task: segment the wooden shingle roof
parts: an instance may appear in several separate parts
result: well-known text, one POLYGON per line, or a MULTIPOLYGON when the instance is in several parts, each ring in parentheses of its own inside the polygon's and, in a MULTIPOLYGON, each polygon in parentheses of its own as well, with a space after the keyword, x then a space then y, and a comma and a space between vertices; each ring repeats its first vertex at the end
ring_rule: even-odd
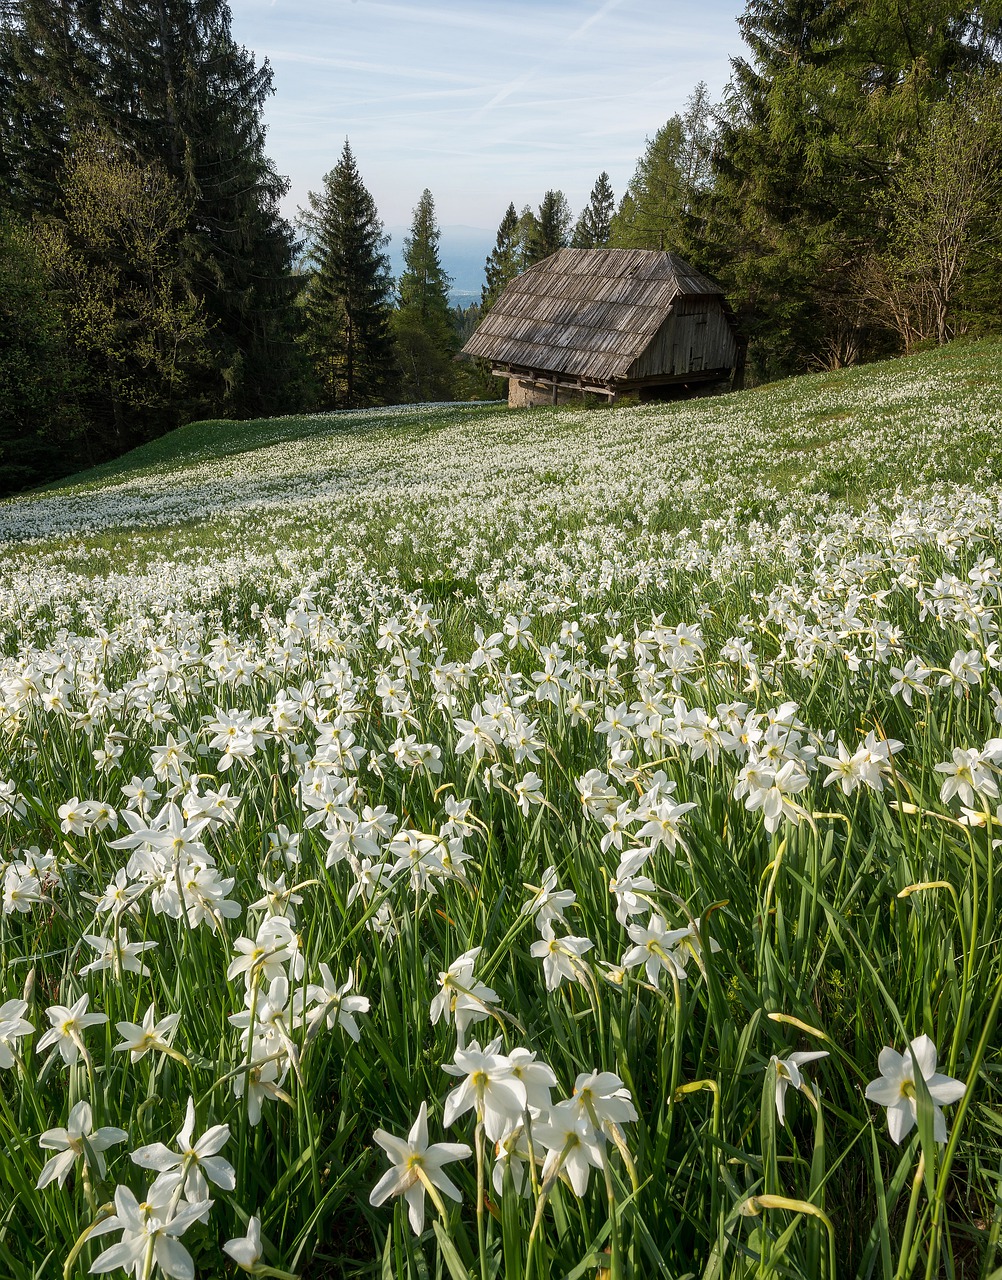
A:
POLYGON ((721 288, 673 253, 654 250, 564 249, 534 265, 510 283, 463 349, 463 353, 492 361, 496 365, 547 371, 604 382, 625 377, 628 369, 655 336, 676 297, 705 294, 722 297, 721 288))

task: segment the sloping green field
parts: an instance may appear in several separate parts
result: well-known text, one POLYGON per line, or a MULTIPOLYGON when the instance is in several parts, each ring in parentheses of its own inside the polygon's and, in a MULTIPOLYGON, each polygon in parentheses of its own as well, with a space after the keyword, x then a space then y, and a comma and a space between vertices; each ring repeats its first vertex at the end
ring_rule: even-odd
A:
POLYGON ((0 506, 0 1274, 15 1277, 285 1275, 530 1280, 552 1277, 990 1277, 1001 1264, 1000 947, 996 883, 1002 826, 1002 346, 981 342, 706 400, 588 411, 446 404, 188 427, 64 484, 0 506))

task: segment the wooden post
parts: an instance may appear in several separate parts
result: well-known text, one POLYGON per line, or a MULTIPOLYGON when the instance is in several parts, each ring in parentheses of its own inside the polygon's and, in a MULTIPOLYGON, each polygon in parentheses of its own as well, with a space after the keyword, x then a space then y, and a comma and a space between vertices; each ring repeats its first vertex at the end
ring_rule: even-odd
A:
POLYGON ((748 338, 741 336, 737 341, 737 348, 736 361, 731 380, 731 390, 735 391, 744 389, 744 379, 748 342, 748 338))

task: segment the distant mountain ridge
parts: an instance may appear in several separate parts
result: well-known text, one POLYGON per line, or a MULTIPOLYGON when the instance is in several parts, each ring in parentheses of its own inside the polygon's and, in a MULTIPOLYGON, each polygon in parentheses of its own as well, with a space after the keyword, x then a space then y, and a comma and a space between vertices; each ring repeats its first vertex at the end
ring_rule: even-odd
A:
MULTIPOLYGON (((473 302, 479 302, 484 281, 484 263, 495 244, 496 232, 488 229, 461 225, 441 227, 440 256, 443 267, 452 279, 450 298, 451 304, 466 306, 473 302)), ((410 231, 410 227, 388 226, 384 232, 392 238, 386 251, 390 257, 392 274, 397 280, 403 271, 403 244, 410 231)))

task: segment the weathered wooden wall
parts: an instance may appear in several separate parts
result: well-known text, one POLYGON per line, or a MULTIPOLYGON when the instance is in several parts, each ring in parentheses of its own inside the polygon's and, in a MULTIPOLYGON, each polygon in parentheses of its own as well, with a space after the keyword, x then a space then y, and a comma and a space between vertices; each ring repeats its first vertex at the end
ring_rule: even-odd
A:
POLYGON ((627 378, 646 378, 660 376, 678 376, 710 369, 735 367, 737 357, 737 346, 732 328, 717 297, 704 295, 696 297, 677 297, 672 304, 671 313, 639 358, 630 366, 627 378))

